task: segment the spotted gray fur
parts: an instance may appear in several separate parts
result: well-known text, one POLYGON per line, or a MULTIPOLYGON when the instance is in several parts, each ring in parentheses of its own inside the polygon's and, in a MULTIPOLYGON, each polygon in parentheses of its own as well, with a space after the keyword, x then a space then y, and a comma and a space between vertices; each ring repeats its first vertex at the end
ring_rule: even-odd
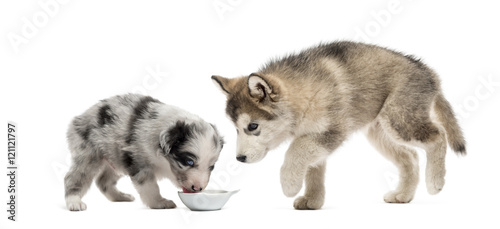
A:
POLYGON ((134 196, 120 192, 115 186, 118 179, 123 175, 129 175, 144 203, 151 208, 171 208, 176 206, 173 202, 164 198, 160 195, 157 180, 165 177, 171 180, 179 188, 192 191, 200 191, 206 187, 210 174, 222 148, 223 140, 213 124, 209 124, 197 116, 172 106, 167 105, 152 97, 133 94, 112 97, 101 101, 73 119, 67 132, 68 144, 71 151, 73 163, 65 178, 65 194, 68 209, 76 211, 86 209, 86 205, 81 201, 94 179, 100 191, 111 201, 134 201, 134 196), (185 163, 186 154, 196 159, 192 166, 185 163))

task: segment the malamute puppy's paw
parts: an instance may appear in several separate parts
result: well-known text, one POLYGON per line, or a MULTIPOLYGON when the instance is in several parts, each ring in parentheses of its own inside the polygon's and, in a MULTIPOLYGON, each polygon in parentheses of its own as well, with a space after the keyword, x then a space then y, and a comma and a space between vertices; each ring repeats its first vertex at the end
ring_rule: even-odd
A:
POLYGON ((445 166, 432 168, 432 166, 428 166, 426 169, 426 185, 428 193, 432 195, 438 194, 443 188, 445 183, 445 177, 446 171, 444 167, 445 166))
POLYGON ((302 187, 303 181, 303 176, 297 175, 297 173, 296 169, 291 169, 287 166, 283 165, 281 169, 281 184, 283 193, 288 197, 293 197, 297 195, 300 191, 302 187))
POLYGON ((316 196, 314 197, 306 196, 300 196, 294 200, 294 208, 298 210, 314 210, 319 209, 323 206, 324 202, 324 195, 320 196, 316 196))
POLYGON ((440 177, 432 179, 430 179, 426 180, 426 184, 427 190, 429 194, 434 195, 438 194, 442 190, 445 183, 445 181, 444 177, 440 177))
POLYGON ((413 193, 407 193, 399 191, 395 190, 397 191, 391 191, 386 194, 385 193, 384 200, 387 203, 408 203, 413 199, 414 195, 413 193))
POLYGON ((83 211, 87 209, 87 207, 85 203, 81 201, 81 198, 77 196, 70 196, 66 197, 66 204, 67 208, 71 211, 83 211))

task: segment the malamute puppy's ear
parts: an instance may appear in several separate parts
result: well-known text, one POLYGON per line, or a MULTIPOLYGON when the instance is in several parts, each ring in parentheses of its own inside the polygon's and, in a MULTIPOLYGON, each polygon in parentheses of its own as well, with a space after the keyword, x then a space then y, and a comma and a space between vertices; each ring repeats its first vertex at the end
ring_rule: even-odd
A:
POLYGON ((256 73, 252 73, 248 78, 247 84, 249 90, 250 96, 259 100, 259 102, 266 101, 264 100, 268 99, 273 102, 276 102, 278 99, 277 88, 270 84, 268 80, 264 77, 256 73))
POLYGON ((211 78, 216 86, 228 97, 235 94, 248 92, 251 97, 256 99, 260 102, 270 101, 271 102, 277 102, 279 98, 280 93, 278 85, 280 84, 276 82, 276 79, 272 79, 261 74, 253 73, 247 77, 240 77, 229 79, 221 76, 213 75, 211 78), (246 83, 246 85, 248 90, 244 89, 246 83))
POLYGON ((214 74, 211 78, 216 86, 227 96, 230 94, 231 94, 229 85, 230 79, 221 76, 215 75, 214 74))

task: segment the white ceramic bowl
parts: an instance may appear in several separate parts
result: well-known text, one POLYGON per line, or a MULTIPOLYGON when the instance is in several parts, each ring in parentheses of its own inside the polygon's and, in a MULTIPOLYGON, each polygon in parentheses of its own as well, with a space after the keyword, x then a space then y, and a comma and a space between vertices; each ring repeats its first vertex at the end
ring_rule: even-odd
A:
POLYGON ((178 194, 182 202, 190 209, 194 211, 203 211, 220 210, 225 204, 231 196, 240 190, 231 191, 217 190, 207 190, 197 193, 185 193, 179 190, 178 194))

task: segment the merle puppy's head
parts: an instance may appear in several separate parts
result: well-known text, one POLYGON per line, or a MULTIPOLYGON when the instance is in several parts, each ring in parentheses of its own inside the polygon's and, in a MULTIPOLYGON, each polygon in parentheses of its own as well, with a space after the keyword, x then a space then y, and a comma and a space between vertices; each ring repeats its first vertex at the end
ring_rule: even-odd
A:
POLYGON ((224 142, 214 125, 202 121, 189 123, 182 121, 177 121, 176 124, 161 133, 160 138, 160 146, 171 166, 170 167, 176 178, 177 186, 183 189, 184 192, 198 192, 205 188, 208 184, 211 172, 214 168, 216 162, 222 149, 224 142))

